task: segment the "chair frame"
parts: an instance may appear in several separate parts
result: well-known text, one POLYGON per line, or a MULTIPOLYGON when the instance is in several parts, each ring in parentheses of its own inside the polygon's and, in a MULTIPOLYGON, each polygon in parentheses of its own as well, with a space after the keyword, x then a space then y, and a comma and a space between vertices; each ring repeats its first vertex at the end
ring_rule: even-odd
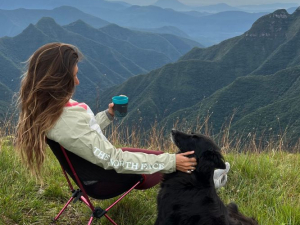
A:
POLYGON ((113 224, 116 225, 118 224, 107 215, 107 212, 113 207, 128 194, 137 186, 141 183, 142 183, 144 179, 142 175, 140 182, 139 180, 136 184, 135 184, 127 191, 123 194, 113 203, 107 208, 105 210, 100 207, 94 207, 94 206, 91 202, 74 168, 67 154, 65 149, 61 146, 60 147, 75 178, 78 186, 79 186, 79 189, 75 190, 72 185, 68 175, 66 171, 60 163, 63 173, 67 180, 70 189, 72 193, 72 195, 65 205, 64 206, 53 220, 53 222, 57 221, 61 215, 65 210, 70 203, 74 200, 74 204, 78 200, 82 202, 90 208, 92 212, 92 214, 88 222, 88 225, 91 225, 94 219, 99 219, 104 216, 105 217, 113 224))

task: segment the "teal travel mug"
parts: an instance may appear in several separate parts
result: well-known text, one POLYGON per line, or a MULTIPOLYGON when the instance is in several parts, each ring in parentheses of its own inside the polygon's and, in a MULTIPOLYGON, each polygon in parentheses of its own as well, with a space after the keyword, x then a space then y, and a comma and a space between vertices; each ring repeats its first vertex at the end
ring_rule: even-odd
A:
POLYGON ((125 117, 127 113, 128 99, 128 97, 123 95, 119 95, 121 96, 114 96, 112 99, 113 104, 114 102, 114 108, 113 106, 114 112, 116 117, 125 117))

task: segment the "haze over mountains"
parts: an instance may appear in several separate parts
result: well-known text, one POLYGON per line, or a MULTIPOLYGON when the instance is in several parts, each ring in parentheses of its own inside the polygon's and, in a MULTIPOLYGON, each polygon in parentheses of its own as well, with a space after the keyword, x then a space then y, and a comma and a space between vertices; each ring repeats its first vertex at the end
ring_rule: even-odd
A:
MULTIPOLYGON (((96 28, 102 27, 110 23, 114 23, 124 27, 128 27, 132 29, 156 29, 164 27, 174 27, 178 31, 170 31, 167 33, 179 35, 181 33, 188 35, 187 38, 193 39, 204 45, 210 45, 240 34, 250 28, 253 22, 265 13, 226 12, 218 13, 220 14, 204 15, 199 17, 199 12, 197 15, 184 13, 152 6, 143 7, 139 6, 128 7, 122 10, 100 9, 95 12, 91 12, 88 10, 84 12, 69 6, 61 6, 52 10, 36 9, 26 9, 4 10, 0 10, 0 36, 14 36, 18 34, 27 27, 30 23, 34 24, 42 17, 49 17, 53 18, 61 25, 65 25, 80 19, 92 26, 96 28)), ((161 29, 160 33, 164 33, 165 29, 161 29)))
MULTIPOLYGON (((0 9, 10 9, 0 11, 0 35, 14 36, 31 23, 36 23, 40 18, 41 14, 54 18, 60 25, 64 25, 74 21, 80 19, 97 28, 101 27, 108 22, 132 29, 156 29, 156 31, 164 32, 163 27, 174 27, 180 30, 194 40, 206 46, 216 44, 224 40, 235 36, 240 35, 250 28, 253 23, 261 16, 273 11, 278 8, 284 8, 297 7, 297 4, 279 4, 255 6, 251 7, 264 10, 246 10, 252 6, 246 6, 242 9, 223 4, 195 7, 188 6, 175 0, 168 0, 158 1, 152 6, 140 6, 132 5, 121 2, 110 2, 102 0, 93 1, 93 0, 82 1, 78 0, 57 0, 45 1, 29 0, 27 1, 15 0, 0 2, 0 9), (71 6, 76 8, 83 12, 77 12, 73 9, 67 8, 65 13, 62 6, 71 6), (176 10, 181 10, 186 7, 188 7, 188 11, 173 11, 176 10), (99 22, 96 21, 101 19, 105 21, 99 22), (31 11, 27 9, 37 9, 33 11, 31 11), (61 7, 58 9, 53 9, 57 7, 61 7), (6 23, 10 25, 5 27, 6 23), (26 8, 26 10, 18 8, 26 8), (163 6, 158 7, 154 5, 163 6), (18 9, 16 11, 11 9, 18 9)), ((174 34, 171 29, 169 33, 174 34)), ((182 32, 176 32, 177 35, 182 32)))
POLYGON ((51 10, 37 9, 25 9, 23 8, 11 10, 0 10, 0 37, 4 36, 8 36, 12 37, 22 32, 30 23, 35 24, 43 17, 50 17, 54 19, 57 23, 61 25, 65 25, 80 19, 92 26, 98 28, 111 24, 109 22, 94 16, 88 14, 81 11, 76 8, 68 6, 62 6, 51 10))
POLYGON ((110 95, 125 94, 130 98, 130 112, 126 119, 126 126, 134 124, 149 129, 155 120, 168 131, 177 121, 184 122, 187 128, 194 126, 198 118, 204 118, 211 113, 211 119, 213 127, 213 133, 218 133, 224 123, 234 115, 232 122, 232 128, 241 135, 253 132, 269 134, 280 132, 280 127, 287 128, 285 136, 296 142, 300 129, 299 87, 300 71, 300 55, 298 49, 300 49, 300 8, 291 15, 285 10, 278 10, 261 18, 254 23, 250 30, 239 36, 225 41, 209 48, 201 49, 195 48, 181 58, 178 62, 170 64, 144 75, 133 77, 121 85, 108 90, 101 95, 101 101, 105 107, 110 95))
POLYGON ((187 4, 185 4, 177 0, 158 0, 152 5, 158 6, 162 8, 168 8, 173 9, 179 11, 192 11, 190 10, 202 12, 215 13, 227 11, 241 11, 253 13, 254 12, 273 12, 274 10, 281 9, 287 9, 293 7, 298 7, 299 5, 300 4, 292 3, 283 3, 263 4, 257 5, 259 4, 247 5, 231 6, 231 5, 224 3, 212 4, 208 4, 200 6, 191 6, 187 4))

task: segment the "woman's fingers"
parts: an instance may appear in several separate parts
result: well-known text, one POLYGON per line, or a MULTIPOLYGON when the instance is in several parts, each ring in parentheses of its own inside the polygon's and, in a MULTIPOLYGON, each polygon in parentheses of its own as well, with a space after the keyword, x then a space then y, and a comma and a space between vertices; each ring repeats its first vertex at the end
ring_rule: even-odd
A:
POLYGON ((110 115, 114 116, 114 108, 113 110, 114 103, 109 103, 108 107, 108 111, 110 115))
POLYGON ((196 158, 189 158, 185 156, 189 155, 194 154, 194 151, 188 151, 190 152, 181 153, 176 155, 176 169, 183 172, 190 173, 197 168, 194 167, 197 165, 196 160, 196 158))
POLYGON ((189 152, 179 153, 179 155, 184 155, 182 156, 194 154, 194 151, 187 151, 189 152))

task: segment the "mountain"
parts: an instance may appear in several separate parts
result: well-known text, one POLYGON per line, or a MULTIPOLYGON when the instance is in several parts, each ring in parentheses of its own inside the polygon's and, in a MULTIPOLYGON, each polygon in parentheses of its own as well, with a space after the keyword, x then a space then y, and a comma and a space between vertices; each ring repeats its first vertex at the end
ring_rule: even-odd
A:
POLYGON ((79 48, 85 56, 83 61, 79 65, 79 77, 81 84, 76 92, 76 98, 82 101, 89 101, 95 98, 95 94, 98 89, 103 90, 109 87, 123 82, 130 77, 139 74, 146 73, 153 69, 160 67, 176 60, 195 46, 199 46, 199 44, 193 41, 172 35, 162 34, 154 34, 146 32, 133 31, 114 25, 109 25, 101 29, 96 29, 80 20, 65 26, 60 26, 51 18, 43 18, 35 25, 31 24, 20 34, 14 37, 8 37, 0 38, 0 64, 1 68, 0 75, 0 82, 11 92, 15 92, 19 89, 20 77, 23 71, 24 63, 34 51, 41 46, 47 43, 54 42, 61 42, 73 44, 79 48), (127 35, 127 38, 119 35, 127 35))
MULTIPOLYGON (((279 131, 278 124, 275 128, 276 117, 273 115, 283 115, 280 124, 283 128, 289 126, 288 117, 293 118, 289 122, 300 120, 300 110, 298 106, 298 82, 300 74, 300 62, 297 50, 300 43, 299 32, 300 32, 299 9, 291 15, 285 10, 278 10, 273 13, 264 16, 257 20, 250 29, 242 35, 225 41, 217 45, 203 49, 195 48, 182 57, 176 63, 168 64, 147 74, 133 77, 120 85, 109 89, 101 95, 101 105, 106 106, 111 96, 122 94, 128 95, 130 102, 130 111, 122 123, 126 126, 139 126, 148 130, 155 121, 162 127, 168 130, 178 121, 187 127, 196 123, 197 119, 205 117, 212 112, 211 120, 214 134, 219 132, 224 122, 228 121, 234 113, 235 115, 231 125, 241 135, 243 129, 248 132, 252 125, 262 133, 262 129, 268 122, 272 123, 271 127, 275 133, 279 131), (280 107, 280 103, 293 108, 291 112, 280 107), (267 109, 274 110, 269 118, 267 109), (247 120, 252 122, 247 124, 247 120)), ((293 137, 290 132, 289 137, 293 137)))
POLYGON ((295 12, 298 7, 290 7, 292 8, 288 8, 287 11, 290 15, 291 14, 295 12))
POLYGON ((1 10, 0 11, 0 36, 15 36, 23 31, 30 23, 34 24, 38 22, 42 17, 50 17, 56 20, 57 23, 61 25, 65 25, 80 19, 94 27, 99 28, 105 26, 109 24, 109 22, 83 12, 73 7, 67 6, 61 6, 63 7, 56 8, 52 10, 30 9, 1 10))
POLYGON ((214 13, 202 12, 196 11, 192 10, 194 11, 188 11, 184 12, 185 14, 190 15, 195 17, 199 17, 206 16, 213 14, 214 13))
POLYGON ((177 0, 159 0, 157 1, 152 5, 157 6, 163 8, 168 8, 178 11, 188 11, 192 9, 193 8, 189 6, 182 3, 177 0))
POLYGON ((199 7, 196 7, 194 10, 202 12, 215 13, 229 11, 242 11, 239 8, 235 7, 233 7, 225 3, 219 3, 219 4, 203 6, 199 7))
POLYGON ((120 27, 117 25, 113 24, 102 28, 99 30, 115 38, 121 40, 125 40, 130 43, 140 48, 154 50, 158 52, 166 54, 171 60, 169 61, 175 61, 181 56, 186 53, 194 47, 203 47, 202 45, 194 41, 169 34, 154 34, 147 32, 133 31, 129 29, 120 27))
POLYGON ((113 23, 117 24, 121 26, 136 29, 152 29, 165 26, 173 26, 181 30, 198 42, 206 46, 218 43, 224 40, 241 34, 248 30, 257 19, 267 13, 249 13, 236 11, 226 12, 199 17, 185 12, 180 12, 169 9, 164 9, 154 6, 132 6, 122 10, 114 11, 100 12, 97 14, 93 14, 113 23))
POLYGON ((177 36, 186 38, 190 38, 186 33, 179 29, 173 26, 165 26, 157 28, 142 29, 144 28, 134 29, 135 30, 144 31, 154 33, 167 34, 171 34, 177 36))
POLYGON ((71 6, 75 7, 79 9, 92 9, 96 10, 101 8, 104 9, 111 9, 118 10, 123 9, 131 5, 129 4, 116 2, 112 2, 103 0, 84 0, 86 1, 78 0, 51 0, 47 1, 33 0, 11 0, 7 1, 1 1, 0 4, 0 8, 3 9, 16 9, 20 8, 33 9, 51 9, 62 6, 71 6))
POLYGON ((287 132, 286 136, 289 141, 293 142, 299 138, 296 136, 300 131, 300 109, 295 103, 300 100, 300 91, 298 86, 300 79, 300 65, 277 72, 275 74, 264 76, 246 76, 237 78, 234 82, 219 90, 207 98, 187 109, 183 109, 175 112, 160 123, 167 124, 169 128, 175 120, 184 120, 187 127, 194 127, 191 129, 196 129, 195 125, 200 117, 202 120, 209 115, 210 117, 211 127, 216 134, 222 127, 227 126, 231 123, 231 127, 232 135, 238 139, 250 135, 252 139, 254 134, 259 138, 265 136, 267 140, 271 141, 270 137, 287 132), (286 127, 289 130, 285 131, 286 127))
POLYGON ((242 5, 238 6, 239 9, 244 11, 247 12, 272 12, 279 9, 287 9, 293 7, 299 7, 299 4, 295 3, 273 3, 269 4, 264 4, 242 5))

